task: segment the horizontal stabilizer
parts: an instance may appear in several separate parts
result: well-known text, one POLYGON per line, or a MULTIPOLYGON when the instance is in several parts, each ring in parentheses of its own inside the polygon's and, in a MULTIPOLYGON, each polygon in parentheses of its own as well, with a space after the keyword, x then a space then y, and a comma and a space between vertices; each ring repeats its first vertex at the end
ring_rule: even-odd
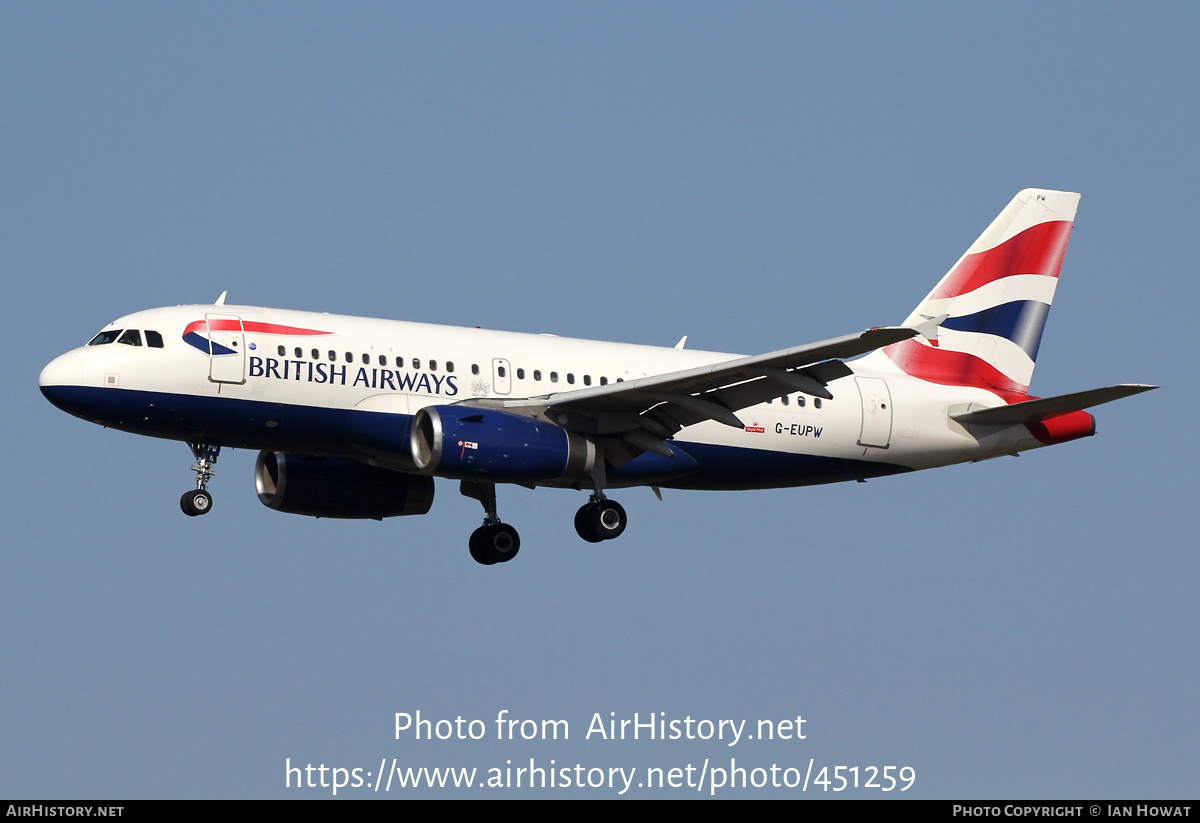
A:
POLYGON ((982 425, 1013 425, 1040 421, 1065 412, 1081 410, 1157 388, 1157 386, 1140 384, 1121 384, 1112 386, 978 410, 954 414, 950 417, 959 423, 982 425))

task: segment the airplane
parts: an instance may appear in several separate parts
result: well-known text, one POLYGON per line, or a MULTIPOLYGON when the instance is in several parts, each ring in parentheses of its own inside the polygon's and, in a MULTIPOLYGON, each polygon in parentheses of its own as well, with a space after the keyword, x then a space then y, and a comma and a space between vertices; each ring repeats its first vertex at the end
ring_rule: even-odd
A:
POLYGON ((1122 384, 1039 399, 1028 390, 1080 194, 1029 188, 1019 193, 902 323, 749 357, 686 349, 686 337, 670 348, 225 304, 225 292, 212 304, 150 309, 116 319, 85 344, 52 360, 39 375, 40 390, 57 408, 99 425, 189 444, 194 457, 195 487, 180 499, 183 512, 196 517, 212 509, 208 485, 222 447, 258 449, 254 478, 260 502, 277 511, 319 517, 381 519, 429 512, 436 478, 459 480, 461 493, 481 502, 486 516, 469 539, 470 555, 483 565, 510 561, 521 548, 518 531, 497 516, 496 484, 569 488, 590 493, 573 520, 580 538, 596 544, 623 534, 627 513, 606 491, 639 486, 674 489, 760 489, 855 481, 1013 454, 1094 435, 1096 419, 1084 409, 1158 387, 1122 384))

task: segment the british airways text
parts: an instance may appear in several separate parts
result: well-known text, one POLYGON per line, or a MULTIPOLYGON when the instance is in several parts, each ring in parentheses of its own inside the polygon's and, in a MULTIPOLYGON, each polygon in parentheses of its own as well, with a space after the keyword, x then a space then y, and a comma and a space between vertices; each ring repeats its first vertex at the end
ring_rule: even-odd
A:
POLYGON ((365 388, 443 395, 450 397, 457 395, 458 389, 455 375, 439 375, 423 372, 403 372, 391 369, 358 367, 356 372, 350 372, 348 366, 321 362, 268 358, 250 356, 249 361, 249 377, 299 381, 322 384, 361 386, 365 388))

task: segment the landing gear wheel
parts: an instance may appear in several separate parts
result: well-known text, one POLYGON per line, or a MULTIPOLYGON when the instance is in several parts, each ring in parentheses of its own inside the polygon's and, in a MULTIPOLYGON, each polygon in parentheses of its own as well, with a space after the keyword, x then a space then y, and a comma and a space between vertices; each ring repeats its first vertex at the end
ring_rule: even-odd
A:
POLYGON ((496 558, 496 562, 506 562, 512 559, 519 552, 520 542, 517 530, 509 525, 501 523, 490 527, 490 534, 485 544, 488 550, 496 558))
POLYGON ((473 559, 485 566, 509 561, 519 552, 520 540, 516 529, 507 524, 499 523, 481 527, 472 533, 469 543, 470 552, 473 559))
POLYGON ((591 517, 594 532, 602 538, 606 540, 614 539, 622 534, 627 525, 627 515, 622 506, 615 501, 606 499, 596 504, 591 517))
POLYGON ((205 514, 211 509, 212 503, 212 496, 205 490, 201 489, 197 489, 186 493, 181 497, 180 504, 181 508, 184 513, 189 516, 197 516, 205 514))
POLYGON ((627 516, 622 506, 617 502, 607 499, 601 499, 589 503, 579 509, 575 517, 575 527, 578 534, 585 540, 593 543, 616 538, 622 534, 627 524, 627 516))

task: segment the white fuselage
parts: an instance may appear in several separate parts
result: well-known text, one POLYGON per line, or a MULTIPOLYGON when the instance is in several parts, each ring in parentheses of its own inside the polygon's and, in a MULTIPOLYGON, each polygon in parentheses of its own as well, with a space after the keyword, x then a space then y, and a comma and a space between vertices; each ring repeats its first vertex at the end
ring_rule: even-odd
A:
MULTIPOLYGON (((194 305, 148 310, 120 318, 105 329, 159 332, 162 348, 113 342, 80 347, 53 361, 42 374, 42 387, 65 389, 55 402, 73 414, 107 425, 154 436, 246 448, 277 449, 336 455, 389 465, 378 444, 365 449, 338 422, 357 412, 411 417, 419 408, 482 398, 538 397, 732 360, 738 355, 245 306, 194 305), (237 318, 245 333, 229 338, 226 354, 211 354, 185 332, 207 318, 237 318)), ((739 411, 744 430, 710 420, 683 428, 673 440, 701 464, 694 475, 658 485, 703 488, 763 488, 832 482, 977 460, 1041 446, 1022 425, 976 433, 948 418, 951 412, 1003 404, 998 395, 982 389, 934 384, 905 375, 881 357, 851 362, 854 374, 829 383, 830 401, 797 393, 739 411), (787 462, 788 455, 817 459, 809 462, 787 462)), ((408 456, 401 453, 389 463, 402 469, 408 456)), ((212 343, 223 340, 213 325, 212 343)), ((399 437, 393 450, 404 452, 399 437)))

